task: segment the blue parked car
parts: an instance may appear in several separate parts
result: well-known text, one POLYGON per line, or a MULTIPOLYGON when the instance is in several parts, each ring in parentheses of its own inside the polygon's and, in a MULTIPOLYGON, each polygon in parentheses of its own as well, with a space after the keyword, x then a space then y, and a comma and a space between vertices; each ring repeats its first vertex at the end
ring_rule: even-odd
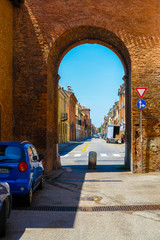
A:
POLYGON ((10 188, 8 184, 9 183, 1 183, 0 181, 0 237, 4 237, 6 233, 6 222, 7 218, 9 218, 11 212, 12 202, 12 197, 10 193, 10 188))
POLYGON ((41 190, 42 189, 43 181, 43 175, 44 169, 41 160, 38 155, 35 147, 30 143, 26 141, 22 142, 0 142, 0 181, 2 182, 6 182, 10 185, 11 193, 14 195, 23 196, 25 197, 25 201, 28 206, 31 204, 32 200, 32 194, 38 186, 41 190))

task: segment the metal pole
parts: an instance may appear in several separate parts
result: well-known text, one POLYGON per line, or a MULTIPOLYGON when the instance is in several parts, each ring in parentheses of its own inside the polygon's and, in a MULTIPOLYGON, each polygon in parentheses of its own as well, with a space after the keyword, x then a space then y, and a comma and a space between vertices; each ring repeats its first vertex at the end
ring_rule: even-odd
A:
POLYGON ((143 164, 142 155, 143 157, 142 152, 142 110, 140 110, 140 121, 141 135, 141 173, 143 173, 143 164))

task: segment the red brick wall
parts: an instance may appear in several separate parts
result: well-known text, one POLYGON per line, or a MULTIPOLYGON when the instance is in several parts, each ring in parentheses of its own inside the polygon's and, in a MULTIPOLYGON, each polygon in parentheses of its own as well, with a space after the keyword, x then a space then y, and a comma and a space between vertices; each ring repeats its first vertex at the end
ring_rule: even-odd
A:
POLYGON ((53 167, 57 167, 57 145, 58 141, 57 124, 57 99, 58 79, 57 74, 60 61, 67 51, 83 42, 93 42, 102 43, 117 52, 123 62, 126 74, 128 74, 126 98, 128 103, 128 108, 131 108, 131 119, 128 113, 126 120, 128 122, 127 133, 128 142, 131 134, 131 142, 132 148, 131 153, 133 164, 133 171, 140 171, 140 165, 139 111, 136 106, 136 102, 139 98, 134 88, 144 86, 149 88, 144 97, 147 103, 147 107, 143 112, 143 127, 144 131, 143 152, 143 166, 145 171, 160 171, 160 132, 159 127, 160 123, 159 118, 160 112, 159 108, 160 56, 160 4, 159 0, 146 0, 145 2, 140 0, 129 1, 123 0, 103 0, 99 1, 73 0, 46 0, 27 0, 20 10, 16 9, 14 15, 15 20, 14 25, 14 119, 14 135, 16 139, 22 138, 26 138, 33 141, 41 149, 47 149, 48 155, 48 171, 53 167), (131 83, 130 58, 132 66, 132 81, 131 83))

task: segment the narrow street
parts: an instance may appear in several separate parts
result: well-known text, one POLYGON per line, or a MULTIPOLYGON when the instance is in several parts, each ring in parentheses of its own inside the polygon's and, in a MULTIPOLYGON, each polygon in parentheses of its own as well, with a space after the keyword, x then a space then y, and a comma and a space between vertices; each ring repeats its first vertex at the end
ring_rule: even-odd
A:
POLYGON ((88 160, 89 152, 94 150, 97 154, 97 170, 104 169, 106 170, 104 171, 117 171, 117 167, 121 167, 124 165, 125 149, 125 145, 123 144, 118 144, 106 143, 105 139, 95 138, 97 139, 91 138, 93 139, 88 139, 84 141, 75 142, 65 147, 60 148, 60 152, 61 160, 62 167, 69 166, 73 166, 78 168, 82 168, 86 169, 88 165, 88 160))
POLYGON ((12 213, 7 225, 8 230, 6 240, 12 239, 16 240, 21 239, 26 240, 30 239, 39 240, 43 239, 70 240, 80 240, 84 239, 89 240, 111 240, 115 239, 120 240, 128 240, 143 239, 148 240, 155 239, 159 239, 160 215, 160 193, 159 188, 160 176, 158 173, 146 174, 134 174, 123 170, 124 148, 124 144, 106 144, 103 139, 90 139, 82 141, 69 143, 59 146, 59 150, 61 157, 62 169, 53 172, 46 177, 43 190, 37 190, 33 195, 33 202, 30 208, 18 205, 13 206, 12 213), (88 153, 92 150, 97 151, 97 170, 88 170, 88 153))

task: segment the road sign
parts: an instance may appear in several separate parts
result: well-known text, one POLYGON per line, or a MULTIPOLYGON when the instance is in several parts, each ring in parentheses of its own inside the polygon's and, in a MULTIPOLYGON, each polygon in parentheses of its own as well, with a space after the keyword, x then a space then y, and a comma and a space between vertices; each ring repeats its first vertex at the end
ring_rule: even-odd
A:
POLYGON ((146 106, 146 102, 142 99, 141 99, 137 101, 137 106, 140 110, 140 124, 141 136, 141 173, 143 173, 143 154, 142 156, 143 151, 142 150, 143 150, 142 145, 142 138, 143 140, 142 135, 142 108, 143 110, 146 106))
POLYGON ((144 98, 143 97, 148 88, 146 87, 142 87, 144 88, 135 88, 137 92, 140 97, 140 98, 144 98))
MULTIPOLYGON (((137 101, 137 106, 140 110, 140 123, 141 139, 141 173, 143 173, 143 155, 142 140, 143 140, 142 133, 142 108, 143 110, 146 106, 146 102, 142 99, 141 99, 137 101)), ((136 90, 139 96, 142 98, 147 89, 148 88, 136 88, 136 90)))
POLYGON ((137 101, 137 107, 140 109, 144 109, 146 106, 146 104, 145 100, 141 99, 137 101))

